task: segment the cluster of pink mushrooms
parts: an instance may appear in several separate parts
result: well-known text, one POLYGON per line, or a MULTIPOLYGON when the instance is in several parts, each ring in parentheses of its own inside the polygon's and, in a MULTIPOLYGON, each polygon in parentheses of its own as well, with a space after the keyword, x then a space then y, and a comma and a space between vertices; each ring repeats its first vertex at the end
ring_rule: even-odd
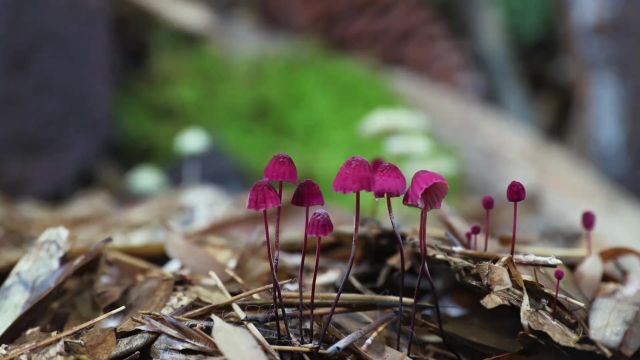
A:
MULTIPOLYGON (((400 348, 400 328, 402 321, 405 259, 402 239, 393 212, 391 198, 403 196, 403 205, 420 209, 419 234, 420 268, 414 297, 410 336, 406 354, 410 354, 414 331, 418 292, 423 276, 427 279, 433 291, 435 310, 442 339, 446 342, 442 328, 438 300, 427 264, 427 214, 430 210, 439 209, 449 190, 447 179, 434 171, 420 170, 415 173, 408 188, 406 178, 396 165, 376 158, 371 165, 368 160, 358 156, 353 156, 346 160, 338 172, 333 183, 333 191, 346 194, 355 194, 355 218, 351 252, 345 272, 328 316, 324 320, 317 345, 320 345, 327 331, 346 282, 352 269, 356 253, 360 220, 361 192, 372 192, 375 198, 385 198, 391 225, 396 237, 400 256, 399 314, 396 349, 400 348)), ((310 217, 310 206, 324 206, 323 195, 317 183, 310 179, 298 183, 298 173, 293 159, 287 154, 282 153, 274 155, 265 168, 263 178, 253 185, 248 196, 247 209, 263 212, 264 226, 268 259, 272 276, 274 313, 278 339, 281 339, 279 308, 287 337, 291 339, 277 275, 280 248, 279 237, 283 182, 298 184, 291 200, 292 205, 306 208, 303 247, 298 281, 299 297, 299 315, 301 319, 303 308, 303 273, 308 236, 317 236, 315 264, 312 281, 310 304, 310 339, 313 343, 314 318, 313 314, 315 289, 321 249, 321 240, 332 233, 333 226, 329 213, 322 209, 316 209, 310 217), (275 243, 272 251, 267 211, 276 207, 275 243), (277 183, 277 189, 271 183, 277 183)), ((525 188, 520 182, 512 181, 507 188, 507 199, 514 204, 513 229, 511 255, 515 252, 517 221, 517 204, 526 198, 525 188)), ((488 195, 482 198, 482 204, 486 211, 484 252, 488 250, 487 245, 490 234, 490 212, 496 201, 488 195)), ((591 248, 591 231, 595 223, 595 217, 591 211, 583 213, 583 225, 588 232, 589 252, 591 248)), ((481 230, 480 225, 474 225, 467 235, 467 248, 477 250, 477 237, 481 230)), ((303 322, 299 321, 299 340, 304 344, 303 322)), ((557 272, 558 285, 564 274, 557 272)))

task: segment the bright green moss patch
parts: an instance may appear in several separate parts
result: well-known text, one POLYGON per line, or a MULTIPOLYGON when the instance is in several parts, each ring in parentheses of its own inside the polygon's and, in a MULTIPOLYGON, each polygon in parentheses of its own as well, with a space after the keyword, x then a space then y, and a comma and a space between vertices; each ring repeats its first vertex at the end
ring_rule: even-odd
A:
POLYGON ((305 47, 299 51, 273 56, 261 56, 249 59, 226 56, 219 50, 201 43, 194 43, 166 33, 161 33, 154 38, 148 70, 127 86, 116 102, 120 139, 127 158, 132 161, 153 161, 164 165, 175 159, 172 150, 173 138, 176 132, 188 125, 197 124, 210 130, 215 142, 239 160, 253 176, 259 177, 264 166, 273 153, 285 151, 295 159, 302 177, 313 177, 322 185, 325 193, 330 193, 330 185, 338 168, 347 157, 356 154, 371 158, 382 153, 379 140, 362 139, 357 133, 357 125, 363 116, 376 107, 399 104, 398 100, 374 71, 354 60, 314 47, 305 47))

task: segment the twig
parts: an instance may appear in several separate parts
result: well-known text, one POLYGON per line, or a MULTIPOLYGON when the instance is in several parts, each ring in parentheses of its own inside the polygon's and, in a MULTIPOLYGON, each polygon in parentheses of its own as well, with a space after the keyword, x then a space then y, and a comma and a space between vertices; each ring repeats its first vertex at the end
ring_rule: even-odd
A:
MULTIPOLYGON (((269 284, 261 287, 244 292, 235 296, 230 297, 226 300, 218 303, 207 305, 203 307, 189 311, 181 316, 187 318, 192 318, 208 314, 210 312, 213 310, 223 306, 230 305, 240 300, 242 300, 253 295, 267 290, 272 289, 273 285, 269 284)), ((295 279, 288 279, 279 283, 283 285, 293 281, 295 279)))
POLYGON ((293 346, 289 346, 271 345, 272 349, 276 351, 290 352, 307 353, 317 353, 325 355, 329 353, 325 350, 320 349, 318 351, 315 347, 293 346))
MULTIPOLYGON (((272 349, 270 345, 255 326, 254 324, 250 323, 245 323, 245 326, 249 331, 272 357, 276 359, 280 359, 279 355, 272 349)), ((224 285, 224 284, 218 276, 214 271, 210 271, 209 275, 215 280, 218 287, 229 300, 233 298, 232 297, 224 285)), ((236 303, 232 303, 231 305, 234 311, 239 317, 240 319, 244 319, 246 316, 246 314, 236 303)), ((252 294, 246 295, 251 296, 252 294)))
POLYGON ((344 349, 352 344, 369 333, 375 330, 379 327, 385 324, 394 320, 398 315, 394 313, 389 313, 373 322, 359 329, 340 340, 330 347, 327 352, 332 355, 339 353, 344 349))
POLYGON ((73 334, 88 327, 97 323, 103 320, 108 317, 125 310, 126 306, 122 306, 116 309, 84 323, 76 326, 68 330, 55 335, 36 343, 26 347, 17 349, 9 353, 3 360, 7 360, 15 358, 22 354, 30 351, 53 343, 63 338, 73 334))

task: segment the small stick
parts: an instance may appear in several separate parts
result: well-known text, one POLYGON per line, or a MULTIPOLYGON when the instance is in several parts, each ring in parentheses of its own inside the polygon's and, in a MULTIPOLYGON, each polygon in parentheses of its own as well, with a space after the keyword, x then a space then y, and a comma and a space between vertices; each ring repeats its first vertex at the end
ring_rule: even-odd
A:
POLYGON ((272 345, 271 348, 276 351, 290 352, 309 353, 317 353, 325 355, 329 354, 326 350, 318 349, 315 347, 294 346, 290 346, 272 345))
MULTIPOLYGON (((226 300, 215 304, 210 304, 200 308, 192 310, 182 315, 182 317, 188 318, 192 318, 208 314, 208 313, 217 308, 228 305, 232 304, 238 301, 249 297, 255 294, 271 289, 274 285, 270 284, 261 287, 244 292, 235 296, 230 297, 226 300)), ((280 286, 291 282, 295 279, 290 279, 279 282, 280 286)))
POLYGON ((375 330, 381 326, 392 321, 396 319, 397 315, 396 313, 389 313, 373 322, 359 329, 340 340, 330 347, 327 351, 329 354, 334 355, 339 353, 352 344, 369 333, 375 330))
MULTIPOLYGON (((280 359, 279 355, 272 349, 270 345, 262 335, 254 324, 250 323, 245 323, 245 326, 248 330, 256 339, 271 356, 276 359, 280 359)), ((215 280, 218 287, 224 295, 230 299, 231 295, 230 294, 219 277, 214 271, 210 271, 209 275, 215 280)), ((232 303, 231 305, 234 311, 240 319, 244 319, 246 316, 246 314, 236 303, 232 303)))
POLYGON ((30 351, 53 343, 63 338, 73 334, 88 327, 97 323, 109 317, 126 309, 125 305, 116 309, 84 323, 76 326, 66 331, 60 333, 56 335, 52 336, 34 344, 21 348, 15 350, 9 353, 3 360, 7 360, 15 358, 25 353, 30 351))

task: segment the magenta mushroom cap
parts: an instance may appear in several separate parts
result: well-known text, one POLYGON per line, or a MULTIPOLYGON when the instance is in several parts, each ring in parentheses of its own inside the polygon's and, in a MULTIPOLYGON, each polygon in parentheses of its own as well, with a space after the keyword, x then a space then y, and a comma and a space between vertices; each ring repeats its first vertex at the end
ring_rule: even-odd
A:
POLYGON ((375 174, 375 173, 382 164, 385 163, 384 159, 380 157, 377 157, 373 159, 371 163, 372 172, 375 174))
POLYGON ((393 164, 385 162, 379 165, 373 176, 373 188, 374 196, 378 198, 383 197, 388 194, 391 197, 397 197, 403 195, 406 190, 406 179, 399 168, 393 164))
POLYGON ((291 204, 297 206, 306 207, 318 205, 324 205, 324 200, 323 195, 319 186, 316 182, 310 179, 306 179, 300 183, 299 183, 295 191, 291 200, 291 204))
POLYGON ((335 178, 333 184, 334 191, 341 193, 353 193, 361 191, 372 191, 373 180, 372 171, 368 161, 360 156, 353 156, 346 160, 344 164, 342 165, 335 178))
POLYGON ((481 230, 481 229, 480 225, 476 224, 474 224, 471 228, 471 232, 473 235, 477 235, 480 234, 481 230))
POLYGON ((440 208, 443 200, 446 196, 448 192, 448 184, 446 179, 441 175, 437 173, 425 170, 418 170, 413 176, 408 190, 405 194, 403 200, 403 204, 413 207, 422 208, 427 211, 440 208))
POLYGON ((564 278, 565 274, 563 270, 561 269, 556 269, 554 273, 554 277, 558 280, 562 280, 564 278))
POLYGON ((582 224, 585 230, 590 231, 594 230, 596 219, 595 213, 591 211, 584 211, 582 215, 582 224))
POLYGON ((507 197, 508 201, 513 202, 520 202, 526 199, 526 192, 525 188, 523 184, 517 181, 513 181, 508 185, 507 192, 507 197))
POLYGON ((333 225, 328 212, 322 209, 317 209, 312 215, 309 221, 307 231, 307 235, 312 236, 323 237, 328 235, 332 233, 333 229, 333 225))
POLYGON ((263 179, 255 183, 250 190, 247 202, 247 208, 256 211, 260 211, 276 207, 281 205, 281 201, 277 191, 270 183, 269 180, 263 179))
POLYGON ((280 181, 293 183, 297 182, 297 169, 295 164, 292 158, 288 154, 284 153, 279 153, 274 155, 267 165, 264 171, 264 178, 270 181, 280 181))
POLYGON ((495 205, 495 201, 493 197, 490 195, 485 195, 482 199, 482 205, 485 210, 491 210, 493 209, 495 205))

